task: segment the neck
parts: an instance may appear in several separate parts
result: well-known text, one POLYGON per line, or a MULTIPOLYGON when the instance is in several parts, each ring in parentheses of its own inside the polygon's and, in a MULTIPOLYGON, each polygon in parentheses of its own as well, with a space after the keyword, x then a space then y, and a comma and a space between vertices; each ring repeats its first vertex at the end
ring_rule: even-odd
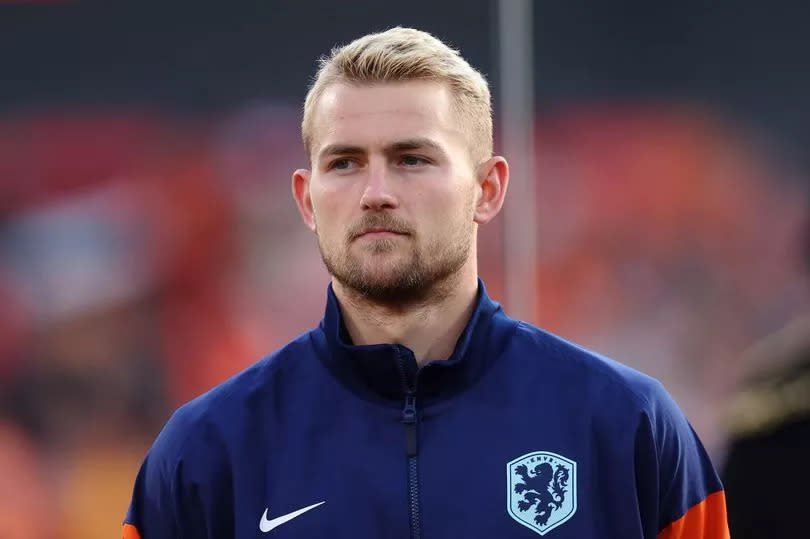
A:
POLYGON ((383 305, 370 301, 333 279, 333 289, 340 305, 346 328, 355 345, 362 345, 386 343, 400 344, 412 350, 418 363, 449 358, 475 307, 478 284, 476 264, 468 262, 459 272, 436 286, 434 292, 423 302, 401 306, 383 305))

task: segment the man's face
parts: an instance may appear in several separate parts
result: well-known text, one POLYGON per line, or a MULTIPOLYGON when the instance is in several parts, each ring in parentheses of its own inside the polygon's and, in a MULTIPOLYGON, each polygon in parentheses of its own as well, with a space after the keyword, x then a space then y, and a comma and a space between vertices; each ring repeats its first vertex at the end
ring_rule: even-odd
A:
POLYGON ((434 82, 413 81, 404 83, 357 86, 341 83, 332 84, 322 95, 315 111, 309 188, 312 210, 311 226, 317 235, 322 258, 333 277, 345 286, 374 301, 392 304, 422 301, 462 268, 469 259, 475 236, 474 211, 477 184, 466 137, 462 132, 451 108, 451 94, 445 86, 434 82))

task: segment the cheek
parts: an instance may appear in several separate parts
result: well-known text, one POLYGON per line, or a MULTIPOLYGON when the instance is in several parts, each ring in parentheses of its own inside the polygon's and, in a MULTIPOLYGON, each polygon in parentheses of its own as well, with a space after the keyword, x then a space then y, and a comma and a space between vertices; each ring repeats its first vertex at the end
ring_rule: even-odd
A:
POLYGON ((441 193, 434 193, 428 197, 430 200, 423 205, 425 209, 424 220, 426 227, 425 233, 429 227, 431 236, 440 241, 442 238, 449 239, 454 233, 463 228, 466 223, 472 220, 474 213, 471 196, 467 193, 460 190, 448 190, 441 193))
POLYGON ((346 224, 346 216, 344 215, 348 206, 348 202, 342 197, 340 192, 332 192, 321 189, 312 189, 311 194, 313 213, 316 225, 316 230, 321 237, 334 237, 340 234, 346 224))
POLYGON ((450 219, 454 220, 470 218, 474 214, 475 198, 475 192, 467 182, 460 181, 449 186, 445 189, 435 198, 434 211, 439 212, 440 215, 444 215, 446 220, 450 219))
POLYGON ((358 199, 357 190, 357 186, 350 182, 332 178, 327 178, 322 181, 313 181, 310 193, 313 201, 313 205, 317 205, 320 213, 326 213, 335 214, 352 206, 352 201, 358 199))

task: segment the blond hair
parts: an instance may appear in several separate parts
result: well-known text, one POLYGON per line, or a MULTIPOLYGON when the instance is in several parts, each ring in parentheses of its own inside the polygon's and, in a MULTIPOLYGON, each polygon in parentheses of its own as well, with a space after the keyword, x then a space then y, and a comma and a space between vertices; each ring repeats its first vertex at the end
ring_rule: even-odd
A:
POLYGON ((305 100, 301 132, 307 155, 311 156, 313 137, 314 109, 327 86, 336 82, 345 82, 353 84, 371 84, 419 80, 434 81, 445 84, 450 89, 455 116, 460 121, 462 132, 469 133, 469 146, 472 159, 476 165, 492 155, 492 124, 490 94, 485 78, 454 50, 429 33, 410 28, 395 27, 380 33, 368 34, 344 46, 334 48, 329 55, 320 59, 318 72, 305 100))

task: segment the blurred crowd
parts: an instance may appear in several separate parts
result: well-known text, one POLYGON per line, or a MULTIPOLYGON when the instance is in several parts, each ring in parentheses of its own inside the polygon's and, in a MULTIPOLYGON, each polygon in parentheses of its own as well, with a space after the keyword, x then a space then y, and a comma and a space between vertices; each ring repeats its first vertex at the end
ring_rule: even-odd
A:
MULTIPOLYGON (((307 162, 298 135, 298 110, 284 105, 254 103, 218 116, 184 117, 157 110, 98 108, 21 112, 0 122, 0 539, 87 539, 116 537, 143 454, 173 409, 273 350, 320 320, 328 280, 311 233, 301 224, 290 194, 290 173, 307 162)), ((694 107, 629 103, 572 107, 540 115, 536 125, 538 240, 536 313, 534 323, 661 379, 682 406, 717 462, 724 458, 723 410, 734 385, 756 366, 745 363, 744 349, 810 309, 809 280, 800 262, 802 234, 807 225, 807 179, 773 148, 739 126, 694 107)), ((502 298, 507 275, 502 263, 503 241, 500 219, 481 230, 481 271, 494 298, 502 298)))

